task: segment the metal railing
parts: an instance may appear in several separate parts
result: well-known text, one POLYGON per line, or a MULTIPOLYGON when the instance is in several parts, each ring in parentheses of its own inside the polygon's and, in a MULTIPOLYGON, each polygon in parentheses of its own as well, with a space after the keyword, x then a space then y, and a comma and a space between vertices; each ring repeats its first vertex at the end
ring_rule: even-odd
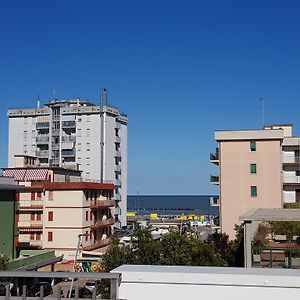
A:
MULTIPOLYGON (((110 281, 110 300, 117 300, 119 287, 121 280, 121 273, 106 273, 96 272, 92 273, 78 272, 47 272, 25 271, 0 271, 0 285, 6 289, 2 292, 0 288, 0 299, 6 299, 4 300, 36 299, 43 300, 46 296, 46 299, 60 299, 64 297, 64 292, 67 291, 68 298, 77 300, 80 296, 80 289, 78 285, 76 286, 70 292, 71 282, 65 282, 64 286, 57 284, 50 288, 49 285, 45 288, 45 283, 49 280, 55 282, 55 279, 68 279, 73 281, 77 278, 82 282, 90 280, 94 280, 97 281, 105 279, 110 281), (32 296, 30 286, 43 277, 39 290, 32 296)), ((96 288, 94 288, 90 295, 90 299, 99 299, 96 288)))

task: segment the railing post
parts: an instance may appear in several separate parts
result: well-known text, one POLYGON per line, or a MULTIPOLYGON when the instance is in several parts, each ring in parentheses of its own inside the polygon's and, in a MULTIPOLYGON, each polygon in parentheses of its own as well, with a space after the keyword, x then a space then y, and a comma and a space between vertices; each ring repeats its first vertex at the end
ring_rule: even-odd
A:
POLYGON ((9 300, 10 298, 10 286, 8 283, 5 288, 6 290, 5 296, 5 300, 9 300))
POLYGON ((117 295, 118 285, 118 279, 114 278, 111 278, 110 281, 110 299, 113 300, 117 300, 117 296, 119 295, 117 295))

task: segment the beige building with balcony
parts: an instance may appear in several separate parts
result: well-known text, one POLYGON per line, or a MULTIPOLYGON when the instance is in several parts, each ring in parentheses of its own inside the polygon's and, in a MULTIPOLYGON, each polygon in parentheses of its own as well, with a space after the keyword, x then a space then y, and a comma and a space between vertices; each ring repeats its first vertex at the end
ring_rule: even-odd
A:
POLYGON ((212 199, 213 205, 219 205, 221 231, 229 234, 230 238, 235 238, 234 224, 240 224, 239 217, 252 208, 281 208, 284 203, 300 202, 300 162, 299 158, 300 138, 292 136, 292 125, 288 124, 276 125, 266 126, 261 130, 216 131, 215 136, 218 146, 216 153, 210 155, 211 162, 218 166, 218 175, 211 177, 211 183, 215 185, 219 186, 219 199, 212 199))
POLYGON ((112 183, 103 183, 87 181, 82 180, 80 171, 60 168, 35 168, 36 158, 29 156, 16 156, 16 167, 4 169, 3 176, 8 177, 13 177, 16 181, 25 186, 24 188, 17 192, 16 198, 19 205, 16 218, 19 234, 16 245, 18 250, 27 249, 36 249, 55 250, 57 256, 63 254, 65 259, 70 260, 74 259, 78 239, 78 235, 84 235, 81 241, 81 250, 86 251, 97 251, 109 243, 114 223, 114 218, 112 212, 115 202, 113 197, 115 185, 112 183))

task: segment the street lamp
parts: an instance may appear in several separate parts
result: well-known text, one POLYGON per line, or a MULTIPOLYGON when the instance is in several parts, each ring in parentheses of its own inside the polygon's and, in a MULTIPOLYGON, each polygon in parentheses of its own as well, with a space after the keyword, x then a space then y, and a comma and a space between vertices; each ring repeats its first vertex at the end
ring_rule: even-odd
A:
MULTIPOLYGON (((75 269, 77 261, 79 250, 79 248, 81 244, 81 238, 85 236, 86 236, 90 235, 86 233, 84 234, 78 234, 78 240, 76 250, 75 256, 72 269, 72 272, 75 272, 75 269)), ((71 295, 73 287, 74 282, 74 278, 72 278, 70 286, 69 294, 69 298, 71 298, 71 295)))

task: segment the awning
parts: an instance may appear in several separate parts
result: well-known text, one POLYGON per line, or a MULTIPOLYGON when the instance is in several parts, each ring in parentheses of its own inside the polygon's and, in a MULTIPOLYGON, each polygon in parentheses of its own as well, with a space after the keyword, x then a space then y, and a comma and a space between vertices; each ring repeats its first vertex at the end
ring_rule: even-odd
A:
POLYGON ((25 175, 24 180, 27 181, 31 181, 46 180, 47 172, 48 174, 48 169, 27 169, 25 175))
POLYGON ((17 180, 20 181, 24 181, 24 178, 26 171, 25 169, 7 169, 3 171, 3 176, 6 177, 14 177, 16 181, 17 180))

